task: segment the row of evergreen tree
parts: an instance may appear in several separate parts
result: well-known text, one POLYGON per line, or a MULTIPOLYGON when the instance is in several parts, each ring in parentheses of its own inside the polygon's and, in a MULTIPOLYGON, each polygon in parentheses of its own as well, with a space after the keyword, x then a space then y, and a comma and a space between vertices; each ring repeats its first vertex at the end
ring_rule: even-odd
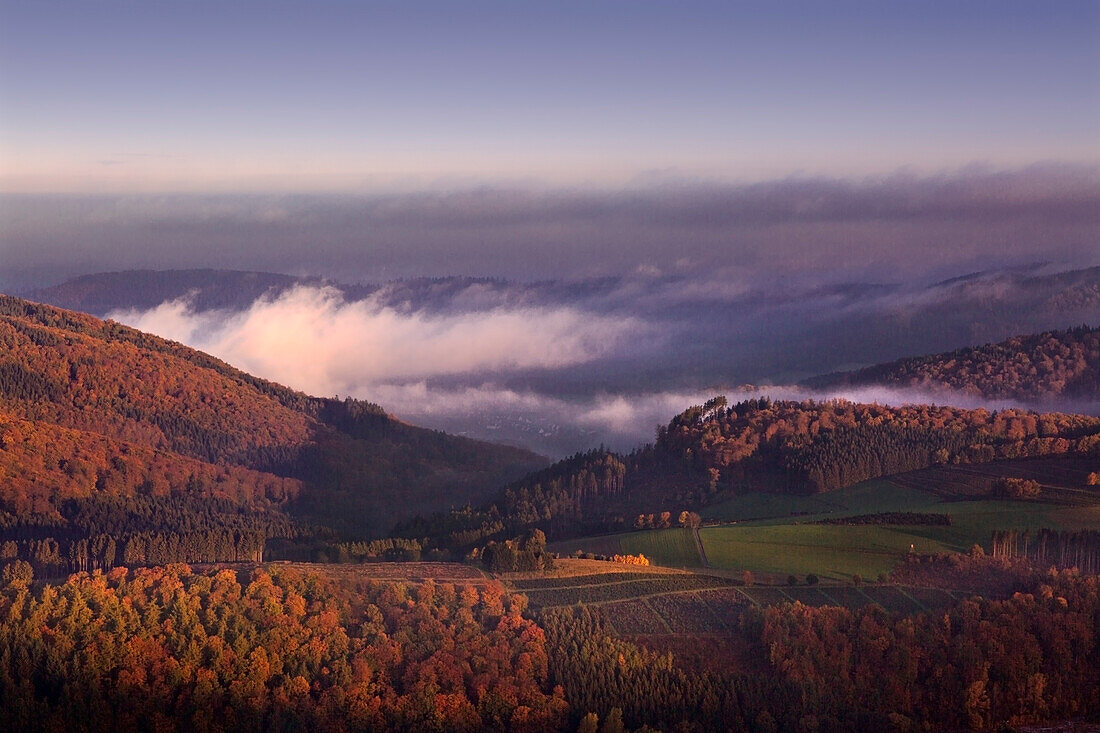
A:
POLYGON ((262 561, 267 541, 272 538, 290 541, 314 539, 320 530, 295 523, 279 512, 258 510, 228 499, 189 494, 112 496, 103 494, 62 502, 58 516, 38 515, 23 517, 8 514, 0 527, 0 559, 20 559, 29 562, 40 575, 54 577, 69 572, 107 570, 119 565, 132 566, 195 563, 262 561))
POLYGON ((991 541, 992 553, 995 557, 1024 557, 1040 566, 1063 568, 1078 568, 1082 573, 1100 574, 1100 531, 1094 530, 1062 531, 1043 528, 1033 532, 1026 530, 998 530, 993 532, 991 541))
POLYGON ((906 427, 889 424, 869 424, 841 428, 819 434, 815 439, 795 442, 781 447, 779 460, 786 472, 791 490, 797 491, 821 492, 834 490, 870 479, 930 467, 938 458, 945 462, 947 456, 962 452, 970 442, 964 434, 930 428, 906 427))
POLYGON ((36 574, 43 577, 56 577, 72 572, 85 572, 95 570, 109 570, 116 566, 130 567, 179 563, 259 562, 263 560, 267 536, 262 532, 220 528, 183 533, 175 532, 142 532, 125 535, 98 535, 68 540, 51 537, 29 540, 0 539, 0 561, 22 560, 30 563, 36 574))

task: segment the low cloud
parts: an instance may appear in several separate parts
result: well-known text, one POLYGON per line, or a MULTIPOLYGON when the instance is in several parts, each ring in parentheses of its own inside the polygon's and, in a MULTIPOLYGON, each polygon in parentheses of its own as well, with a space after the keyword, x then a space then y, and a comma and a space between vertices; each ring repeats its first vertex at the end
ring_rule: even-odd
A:
POLYGON ((793 385, 660 391, 636 393, 600 393, 584 397, 565 398, 488 383, 458 387, 440 387, 421 380, 415 383, 382 386, 375 396, 394 412, 419 424, 490 440, 524 445, 556 458, 603 445, 624 453, 654 440, 656 428, 692 405, 700 405, 718 394, 725 394, 731 404, 760 397, 793 401, 841 399, 858 403, 873 403, 898 407, 909 404, 938 404, 970 409, 1000 410, 1019 407, 1032 410, 1033 406, 1010 400, 990 400, 949 390, 924 390, 912 388, 863 387, 832 390, 813 390, 793 385))
POLYGON ((399 312, 373 297, 348 303, 336 289, 325 287, 295 287, 277 296, 261 298, 242 312, 215 311, 193 312, 188 298, 167 302, 147 311, 112 311, 111 319, 199 348, 245 370, 318 395, 355 395, 373 399, 382 386, 436 377, 561 368, 587 363, 614 354, 625 341, 650 335, 650 329, 635 318, 598 315, 565 306, 541 308, 531 307, 458 313, 399 312))
POLYGON ((271 290, 258 300, 247 294, 233 310, 210 310, 224 302, 194 294, 145 309, 114 310, 108 317, 214 354, 244 370, 313 394, 351 396, 376 402, 414 424, 532 448, 555 458, 601 444, 626 451, 653 439, 655 428, 687 407, 724 392, 732 402, 756 395, 793 400, 838 398, 883 404, 932 403, 993 410, 1016 406, 1096 413, 1096 405, 1051 404, 1031 406, 942 389, 867 387, 820 390, 786 385, 817 375, 918 354, 927 354, 1096 319, 1095 272, 1063 273, 1049 279, 1035 278, 1035 269, 968 276, 927 288, 859 284, 799 288, 754 281, 732 266, 697 278, 651 271, 596 280, 513 283, 496 279, 421 279, 344 290, 315 282, 271 290), (784 384, 745 390, 731 385, 774 381, 784 384))
POLYGON ((721 360, 688 378, 674 365, 681 323, 644 320, 637 305, 619 312, 605 301, 624 303, 633 298, 667 300, 670 283, 657 278, 666 287, 638 290, 625 297, 621 281, 572 306, 537 290, 512 289, 501 283, 428 283, 441 291, 425 293, 398 284, 378 289, 364 299, 350 300, 331 286, 300 286, 258 299, 242 310, 195 310, 192 296, 169 301, 147 310, 114 311, 111 318, 211 353, 242 369, 313 394, 351 396, 376 402, 412 423, 492 441, 522 445, 556 458, 602 444, 624 452, 653 440, 656 428, 687 408, 724 392, 731 403, 763 395, 778 400, 835 399, 891 405, 930 403, 997 410, 1025 405, 1009 400, 991 400, 943 388, 848 387, 822 390, 790 385, 722 387, 721 360), (656 374, 645 373, 664 362, 656 374))
POLYGON ((891 387, 875 385, 818 390, 795 386, 775 386, 755 387, 730 393, 728 397, 731 402, 758 397, 768 397, 774 400, 812 400, 819 401, 837 399, 858 403, 886 405, 896 407, 915 404, 929 404, 946 405, 966 409, 1000 410, 1019 407, 1031 409, 1028 405, 1016 400, 993 400, 943 387, 939 388, 891 387))
POLYGON ((490 379, 528 371, 556 373, 619 356, 639 341, 652 345, 662 339, 658 330, 636 318, 604 315, 561 305, 495 307, 478 311, 393 308, 389 290, 362 300, 348 301, 334 287, 300 287, 259 299, 244 311, 193 310, 191 295, 144 310, 119 310, 108 314, 113 320, 204 350, 244 370, 313 394, 351 396, 379 403, 392 413, 417 424, 500 442, 526 445, 555 458, 602 444, 625 451, 653 439, 655 428, 691 404, 706 399, 710 392, 675 391, 634 394, 606 393, 568 397, 508 386, 490 379))
POLYGON ((454 387, 434 386, 425 381, 399 385, 382 385, 376 394, 379 400, 395 413, 419 424, 466 434, 477 438, 524 445, 551 456, 559 457, 603 445, 618 451, 629 451, 653 440, 657 428, 690 405, 701 403, 713 395, 713 391, 675 391, 640 393, 600 393, 589 396, 566 398, 525 390, 519 390, 492 383, 454 387))
POLYGON ((636 394, 617 394, 601 393, 590 397, 569 399, 550 396, 527 390, 516 390, 490 383, 459 388, 432 387, 422 381, 414 384, 383 387, 380 396, 397 412, 426 416, 445 416, 456 417, 479 413, 526 414, 530 417, 538 417, 548 425, 568 423, 605 435, 605 440, 632 446, 653 438, 656 425, 663 424, 690 405, 713 397, 712 391, 673 391, 636 394))

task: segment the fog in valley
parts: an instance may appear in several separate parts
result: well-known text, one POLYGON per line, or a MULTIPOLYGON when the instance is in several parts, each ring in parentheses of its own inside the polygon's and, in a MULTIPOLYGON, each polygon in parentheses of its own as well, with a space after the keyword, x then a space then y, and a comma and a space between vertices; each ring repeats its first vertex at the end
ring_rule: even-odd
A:
MULTIPOLYGON (((1000 272, 912 291, 887 287, 815 290, 778 298, 752 291, 715 297, 717 283, 637 277, 573 284, 557 282, 536 285, 462 280, 393 283, 361 298, 348 297, 335 285, 298 285, 259 297, 242 308, 196 309, 196 291, 150 308, 114 309, 107 317, 208 351, 241 368, 313 394, 351 396, 377 402, 404 420, 449 431, 526 446, 557 457, 600 443, 625 451, 652 439, 656 425, 720 392, 735 400, 763 394, 785 399, 836 397, 893 404, 925 402, 997 409, 1011 405, 942 390, 864 388, 821 391, 795 385, 805 378, 902 356, 996 340, 1016 333, 1020 322, 1004 320, 1030 309, 1025 319, 1034 331, 1059 326, 1066 314, 1058 307, 1035 307, 1050 299, 1046 290, 1065 277, 1000 272)), ((1072 273, 1069 292, 1092 292, 1096 272, 1072 273)), ((1099 306, 1093 300, 1079 310, 1082 321, 1099 306)))
MULTIPOLYGON (((750 185, 681 180, 662 174, 622 190, 548 189, 527 185, 334 195, 1 196, 5 290, 107 317, 213 353, 240 368, 313 394, 351 396, 373 401, 410 422, 562 455, 603 443, 624 451, 652 439, 656 425, 715 394, 829 397, 794 385, 817 375, 1099 319, 1100 285, 1094 236, 1100 216, 1100 176, 1094 168, 1052 165, 1005 171, 967 169, 933 177, 904 173, 865 179, 792 178, 750 185), (53 287, 71 277, 110 271, 117 272, 53 287)), ((894 403, 926 400, 972 406, 973 395, 876 393, 836 395, 894 403)))

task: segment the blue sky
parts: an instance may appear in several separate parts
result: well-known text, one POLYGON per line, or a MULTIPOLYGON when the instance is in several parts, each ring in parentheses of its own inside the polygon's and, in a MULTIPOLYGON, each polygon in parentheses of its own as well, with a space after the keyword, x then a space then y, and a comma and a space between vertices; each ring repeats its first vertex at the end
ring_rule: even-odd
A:
POLYGON ((925 174, 979 163, 1006 169, 1044 160, 1092 165, 1100 161, 1100 6, 1093 2, 911 2, 687 3, 613 2, 496 3, 200 2, 0 2, 0 192, 289 191, 400 191, 506 182, 612 187, 662 180, 704 179, 746 182, 792 175, 861 176, 910 167, 925 174))

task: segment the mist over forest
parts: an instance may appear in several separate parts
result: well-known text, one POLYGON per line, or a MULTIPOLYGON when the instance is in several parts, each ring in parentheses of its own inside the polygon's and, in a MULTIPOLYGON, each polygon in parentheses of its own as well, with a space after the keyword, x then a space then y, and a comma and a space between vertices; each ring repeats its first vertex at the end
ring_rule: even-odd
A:
MULTIPOLYGON (((312 393, 368 398, 411 422, 483 438, 516 442, 556 457, 601 443, 625 450, 653 438, 653 430, 684 406, 745 385, 793 385, 817 375, 1097 320, 1100 310, 1093 234, 1100 218, 1100 177, 1092 166, 1037 165, 1008 171, 971 168, 937 176, 900 173, 865 179, 790 178, 748 185, 661 178, 619 190, 561 189, 499 185, 385 194, 304 195, 2 196, 3 288, 35 299, 100 315, 203 349, 243 369, 312 393)), ((951 400, 951 395, 881 394, 882 401, 951 400)))
MULTIPOLYGON (((1021 403, 935 389, 852 386, 815 389, 799 384, 808 378, 910 355, 948 350, 1097 318, 1099 270, 1054 273, 1037 266, 975 274, 926 286, 873 283, 800 287, 774 282, 723 292, 721 279, 645 274, 572 281, 513 282, 500 279, 438 278, 352 286, 332 282, 237 273, 123 273, 40 291, 33 297, 71 307, 88 308, 64 298, 95 299, 96 288, 108 288, 113 297, 97 303, 100 315, 205 350, 243 369, 312 394, 350 396, 377 402, 404 420, 470 436, 515 443, 557 458, 601 443, 625 451, 653 439, 653 431, 688 404, 698 404, 718 393, 791 399, 840 397, 891 404, 925 402, 997 409, 1021 403)), ((1093 404, 1048 404, 1032 406, 1091 412, 1093 404)))

